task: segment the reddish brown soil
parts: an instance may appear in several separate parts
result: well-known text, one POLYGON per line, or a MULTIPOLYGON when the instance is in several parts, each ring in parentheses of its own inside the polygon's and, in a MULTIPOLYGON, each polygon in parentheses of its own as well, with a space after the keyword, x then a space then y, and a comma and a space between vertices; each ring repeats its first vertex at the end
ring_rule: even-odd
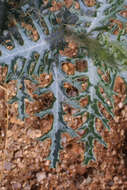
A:
MULTIPOLYGON (((125 97, 125 86, 123 82, 120 78, 117 78, 115 86, 115 91, 118 92, 118 96, 114 97, 115 101, 114 111, 115 115, 113 119, 104 111, 108 118, 111 128, 110 132, 104 128, 99 120, 96 121, 97 129, 100 132, 108 146, 107 149, 97 142, 96 141, 94 150, 96 157, 96 162, 91 162, 86 166, 82 164, 84 157, 84 145, 80 143, 76 143, 76 139, 72 139, 66 134, 62 136, 62 140, 64 149, 61 153, 60 157, 60 161, 56 169, 50 169, 48 160, 46 160, 50 149, 50 140, 46 140, 43 142, 36 141, 36 138, 47 132, 51 125, 53 117, 48 116, 43 119, 39 119, 33 116, 34 111, 40 109, 40 103, 36 99, 35 103, 27 103, 26 111, 32 116, 23 122, 16 118, 17 112, 17 104, 7 106, 7 101, 11 96, 15 94, 14 90, 15 82, 11 82, 10 84, 4 86, 5 90, 0 87, 0 143, 0 161, 1 179, 0 190, 19 190, 17 189, 25 190, 69 190, 127 190, 127 115, 127 104, 123 105, 123 101, 125 97), (7 117, 8 119, 8 130, 7 127, 7 117)), ((68 115, 68 121, 74 128, 82 123, 80 118, 72 119, 71 115, 68 115)), ((35 86, 27 83, 30 94, 34 90, 35 86)), ((42 101, 46 100, 42 96, 42 101)), ((43 102, 42 106, 46 106, 43 102)), ((4 78, 4 73, 2 77, 4 78)), ((44 77, 43 82, 44 84, 44 77)))

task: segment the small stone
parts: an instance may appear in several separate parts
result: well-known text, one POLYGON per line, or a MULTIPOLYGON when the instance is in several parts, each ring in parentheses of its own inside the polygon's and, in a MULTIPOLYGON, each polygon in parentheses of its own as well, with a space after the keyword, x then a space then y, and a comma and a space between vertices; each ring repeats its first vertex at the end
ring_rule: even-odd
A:
POLYGON ((9 171, 11 170, 12 164, 13 163, 7 162, 4 163, 4 168, 9 171))
POLYGON ((62 143, 66 143, 67 142, 67 138, 65 137, 63 137, 61 141, 62 143))
POLYGON ((41 136, 41 130, 37 129, 33 130, 35 129, 28 129, 27 134, 29 137, 35 139, 33 138, 37 138, 41 136))
POLYGON ((13 189, 16 190, 20 189, 21 188, 21 184, 17 182, 18 183, 14 183, 13 185, 13 189))
POLYGON ((123 107, 123 103, 121 102, 118 104, 119 108, 122 108, 123 107))
POLYGON ((109 181, 108 184, 110 186, 111 186, 115 183, 113 181, 109 181))
POLYGON ((124 130, 122 129, 120 133, 121 136, 124 136, 124 130))
POLYGON ((45 172, 40 172, 36 174, 37 181, 40 182, 46 178, 46 176, 45 172))
POLYGON ((92 183, 90 182, 92 181, 91 177, 88 176, 86 180, 86 184, 92 183))

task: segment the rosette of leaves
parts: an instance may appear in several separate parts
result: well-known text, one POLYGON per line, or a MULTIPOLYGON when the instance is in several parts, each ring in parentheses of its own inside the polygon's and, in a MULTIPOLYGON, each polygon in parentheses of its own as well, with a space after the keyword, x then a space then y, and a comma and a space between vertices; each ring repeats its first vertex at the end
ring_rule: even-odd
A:
POLYGON ((48 114, 52 114, 54 119, 52 126, 48 133, 47 133, 38 139, 42 141, 47 138, 51 138, 52 142, 51 145, 49 158, 51 162, 51 167, 55 167, 56 163, 59 159, 59 152, 62 148, 61 141, 61 134, 67 132, 73 137, 79 136, 80 140, 85 143, 85 152, 84 159, 86 164, 91 160, 95 160, 93 150, 94 144, 94 140, 97 140, 105 146, 106 144, 96 129, 96 120, 97 118, 101 120, 105 127, 109 129, 108 121, 101 111, 99 106, 100 102, 101 104, 113 118, 113 107, 114 83, 116 76, 120 76, 126 81, 126 41, 126 19, 121 12, 126 11, 127 2, 122 0, 110 1, 112 0, 98 0, 93 7, 88 7, 84 0, 79 0, 78 2, 81 8, 75 9, 75 0, 70 7, 66 9, 66 5, 64 1, 56 1, 56 6, 59 2, 59 10, 57 7, 53 10, 54 1, 50 0, 46 3, 40 0, 22 1, 17 2, 17 1, 10 0, 4 4, 6 11, 6 21, 5 26, 3 21, 0 23, 1 27, 1 34, 0 38, 1 44, 0 49, 1 53, 0 60, 0 65, 7 68, 6 81, 4 82, 8 83, 13 80, 17 80, 17 94, 8 102, 12 104, 17 101, 19 118, 23 120, 28 117, 25 111, 25 99, 33 101, 27 90, 25 82, 27 79, 32 83, 38 84, 40 82, 36 79, 43 73, 52 73, 53 78, 49 85, 43 88, 38 88, 34 93, 39 96, 52 91, 54 97, 52 103, 48 108, 44 109, 35 115, 41 118, 48 114), (77 110, 74 116, 80 115, 82 118, 84 114, 87 114, 87 120, 77 130, 73 130, 64 120, 64 112, 63 105, 68 104, 77 110), (58 52, 67 46, 65 39, 68 33, 67 28, 74 34, 73 37, 79 41, 79 45, 77 55, 71 57, 63 56, 58 52), (68 75, 62 70, 63 63, 70 62, 75 68, 77 61, 87 63, 87 66, 85 70, 77 69, 72 75, 68 75), (80 105, 83 98, 87 98, 87 104, 84 106, 80 105), (114 20, 119 20, 122 24, 122 28, 120 28, 114 20), (69 91, 65 86, 65 84, 69 84, 73 90, 69 91), (85 82, 83 81, 87 81, 87 87, 84 91, 82 87, 85 82), (80 137, 78 131, 84 130, 84 134, 80 137), (113 32, 119 29, 119 33, 116 37, 113 32), (108 80, 106 81, 103 77, 107 72, 108 80), (88 41, 84 40, 84 35, 88 37, 88 41), (96 42, 98 48, 94 47, 94 42, 96 42))

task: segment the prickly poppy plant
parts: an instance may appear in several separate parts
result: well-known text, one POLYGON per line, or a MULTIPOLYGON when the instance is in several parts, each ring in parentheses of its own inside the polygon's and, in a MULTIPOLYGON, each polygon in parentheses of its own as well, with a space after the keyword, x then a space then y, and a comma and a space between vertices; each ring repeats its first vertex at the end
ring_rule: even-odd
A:
POLYGON ((95 139, 106 147, 106 143, 96 129, 96 119, 100 119, 106 129, 110 129, 109 122, 100 109, 100 103, 113 118, 113 107, 114 105, 113 96, 117 94, 114 91, 114 83, 117 76, 120 76, 127 84, 127 30, 126 26, 127 0, 97 0, 92 2, 92 6, 87 0, 69 1, 67 2, 63 0, 56 1, 50 0, 46 1, 36 0, 17 1, 13 0, 8 1, 0 0, 0 65, 7 68, 5 83, 9 83, 12 79, 16 81, 16 96, 9 100, 9 104, 18 103, 18 116, 22 121, 27 117, 26 110, 25 100, 34 101, 27 89, 26 81, 37 84, 39 83, 38 79, 41 74, 51 74, 52 78, 50 82, 47 86, 37 88, 34 93, 39 96, 51 93, 53 98, 50 104, 46 108, 35 114, 38 117, 42 118, 49 114, 53 116, 53 121, 51 129, 44 135, 37 140, 43 141, 47 138, 51 138, 51 144, 50 153, 48 158, 51 162, 51 167, 56 167, 56 164, 59 159, 59 153, 62 148, 61 141, 61 135, 66 132, 73 137, 77 137, 85 145, 84 152, 84 162, 86 165, 90 161, 95 159, 93 150, 95 139), (86 116, 86 120, 75 130, 68 125, 64 118, 65 112, 64 105, 68 105, 76 110, 72 116, 86 116), (72 40, 77 46, 75 51, 71 55, 67 53, 69 40, 72 40), (70 73, 65 72, 66 64, 71 65, 74 70, 70 73), (103 75, 107 76, 108 80, 104 79, 103 75), (85 100, 85 105, 82 104, 83 100, 85 100), (81 131, 83 135, 79 135, 81 131))

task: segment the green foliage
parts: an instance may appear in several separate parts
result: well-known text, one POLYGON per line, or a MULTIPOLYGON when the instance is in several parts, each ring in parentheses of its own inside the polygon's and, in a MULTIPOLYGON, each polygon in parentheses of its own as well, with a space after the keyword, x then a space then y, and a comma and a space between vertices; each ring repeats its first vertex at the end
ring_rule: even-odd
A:
POLYGON ((11 4, 8 15, 16 24, 12 26, 0 36, 1 42, 1 48, 0 65, 8 68, 5 82, 8 83, 13 80, 17 81, 17 95, 11 99, 9 103, 17 102, 19 118, 23 120, 28 116, 25 111, 25 100, 34 101, 28 93, 26 88, 25 81, 28 80, 32 83, 38 84, 37 78, 43 73, 52 73, 53 79, 49 85, 43 88, 38 88, 34 93, 38 95, 46 94, 48 92, 52 92, 54 96, 53 100, 50 106, 36 114, 36 116, 42 118, 48 114, 53 114, 54 120, 50 131, 43 136, 38 139, 38 140, 42 141, 50 137, 52 141, 50 154, 48 158, 51 162, 51 167, 55 167, 58 160, 59 162, 59 152, 62 148, 61 141, 61 134, 65 132, 70 134, 73 137, 78 136, 81 141, 85 143, 85 150, 84 161, 86 165, 91 160, 96 160, 93 152, 94 140, 97 140, 106 147, 106 144, 101 136, 96 129, 96 118, 100 119, 106 128, 110 129, 108 121, 101 111, 99 105, 101 104, 113 118, 113 95, 115 95, 114 88, 115 79, 118 75, 124 79, 127 83, 127 75, 126 66, 127 62, 126 51, 126 32, 125 27, 127 19, 120 14, 120 11, 124 10, 127 3, 125 0, 98 0, 95 6, 90 8, 85 5, 82 0, 78 1, 80 5, 80 9, 75 9, 74 3, 68 10, 65 6, 58 11, 52 12, 50 8, 53 0, 49 0, 47 6, 39 1, 30 0, 32 1, 25 1, 18 3, 18 9, 11 4), (87 113, 87 120, 77 130, 73 130, 64 120, 64 112, 63 105, 68 104, 72 107, 78 109, 74 116, 82 116, 87 113), (59 50, 66 48, 65 36, 68 35, 76 41, 77 41, 79 46, 77 56, 70 58, 59 54, 59 50), (68 75, 62 71, 62 63, 69 62, 75 65, 77 61, 83 61, 87 62, 87 69, 83 71, 78 70, 77 69, 73 75, 68 75), (118 19, 124 24, 117 37, 113 34, 119 25, 114 24, 111 28, 111 19, 118 19), (69 94, 67 90, 64 86, 65 83, 69 83, 75 89, 75 93, 69 94), (84 96, 88 101, 86 106, 81 106, 80 101, 84 96), (36 33, 37 38, 33 38, 32 30, 27 30, 27 26, 32 27, 36 33), (87 79, 87 89, 83 91, 82 85, 85 81, 81 79, 87 79), (81 129, 86 132, 80 138, 78 133, 81 129), (108 72, 108 81, 105 81, 102 76, 106 74, 108 72), (57 18, 61 18, 61 23, 57 23, 57 18), (6 47, 11 46, 11 51, 6 47), (104 93, 100 92, 103 88, 104 93), (100 70, 101 74, 97 71, 100 70))

